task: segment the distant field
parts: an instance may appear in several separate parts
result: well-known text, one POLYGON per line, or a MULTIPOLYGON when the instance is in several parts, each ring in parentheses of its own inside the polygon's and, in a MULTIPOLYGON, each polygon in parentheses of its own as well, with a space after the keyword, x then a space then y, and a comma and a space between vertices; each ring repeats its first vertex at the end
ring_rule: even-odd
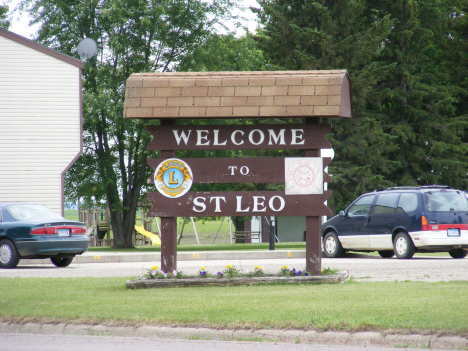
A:
POLYGON ((64 210, 64 217, 71 220, 78 220, 78 210, 64 210))
MULTIPOLYGON (((219 218, 215 220, 206 220, 195 218, 195 226, 199 240, 201 245, 211 245, 215 239, 215 244, 230 244, 230 236, 229 221, 227 216, 223 222, 223 218, 219 218)), ((196 245, 197 242, 194 236, 194 232, 191 221, 187 217, 182 235, 181 245, 196 245)), ((78 220, 78 210, 65 210, 64 213, 65 218, 72 220, 78 220)), ((177 233, 179 236, 182 226, 183 218, 178 218, 178 226, 177 233)), ((152 226, 152 231, 154 233, 159 234, 155 221, 153 219, 152 226)), ((140 213, 137 211, 137 217, 136 224, 141 226, 141 220, 140 213)), ((232 231, 234 231, 234 227, 232 224, 232 231)), ((158 222, 160 225, 160 220, 158 217, 158 222)))

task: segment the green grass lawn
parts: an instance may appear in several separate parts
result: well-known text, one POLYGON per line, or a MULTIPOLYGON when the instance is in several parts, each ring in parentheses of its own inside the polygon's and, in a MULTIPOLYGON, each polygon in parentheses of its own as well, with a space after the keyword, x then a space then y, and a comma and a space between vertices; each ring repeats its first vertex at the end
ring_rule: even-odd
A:
POLYGON ((7 321, 98 323, 135 326, 144 324, 220 328, 287 328, 358 331, 371 330, 411 333, 443 333, 468 335, 468 281, 430 283, 424 282, 358 283, 352 281, 335 285, 278 285, 176 288, 132 290, 125 289, 126 278, 0 278, 0 319, 7 321))

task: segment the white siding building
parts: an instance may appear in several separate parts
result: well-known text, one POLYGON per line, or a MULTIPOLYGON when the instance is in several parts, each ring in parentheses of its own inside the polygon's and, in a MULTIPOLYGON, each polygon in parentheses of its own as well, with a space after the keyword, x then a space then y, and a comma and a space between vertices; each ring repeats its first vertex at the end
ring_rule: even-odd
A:
POLYGON ((63 215, 63 179, 66 172, 82 153, 82 107, 81 78, 83 62, 52 50, 10 32, 0 29, 0 202, 26 202, 42 204, 63 215))

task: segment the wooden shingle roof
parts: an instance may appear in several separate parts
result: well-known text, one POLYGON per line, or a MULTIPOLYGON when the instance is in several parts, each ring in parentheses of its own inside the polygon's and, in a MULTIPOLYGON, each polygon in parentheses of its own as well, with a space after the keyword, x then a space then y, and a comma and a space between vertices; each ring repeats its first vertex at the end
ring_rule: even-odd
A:
POLYGON ((277 71, 243 72, 143 73, 132 75, 127 79, 124 118, 236 118, 297 117, 351 117, 352 113, 350 77, 345 70, 334 70, 330 71, 277 71))

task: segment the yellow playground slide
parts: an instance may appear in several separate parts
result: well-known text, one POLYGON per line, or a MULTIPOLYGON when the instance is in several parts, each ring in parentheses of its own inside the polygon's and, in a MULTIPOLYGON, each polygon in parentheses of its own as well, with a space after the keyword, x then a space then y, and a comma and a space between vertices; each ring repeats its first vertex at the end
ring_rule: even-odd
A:
POLYGON ((138 233, 147 237, 150 238, 151 241, 153 246, 157 246, 161 245, 161 241, 158 235, 157 235, 146 230, 145 230, 143 226, 139 226, 135 225, 135 229, 138 233))

